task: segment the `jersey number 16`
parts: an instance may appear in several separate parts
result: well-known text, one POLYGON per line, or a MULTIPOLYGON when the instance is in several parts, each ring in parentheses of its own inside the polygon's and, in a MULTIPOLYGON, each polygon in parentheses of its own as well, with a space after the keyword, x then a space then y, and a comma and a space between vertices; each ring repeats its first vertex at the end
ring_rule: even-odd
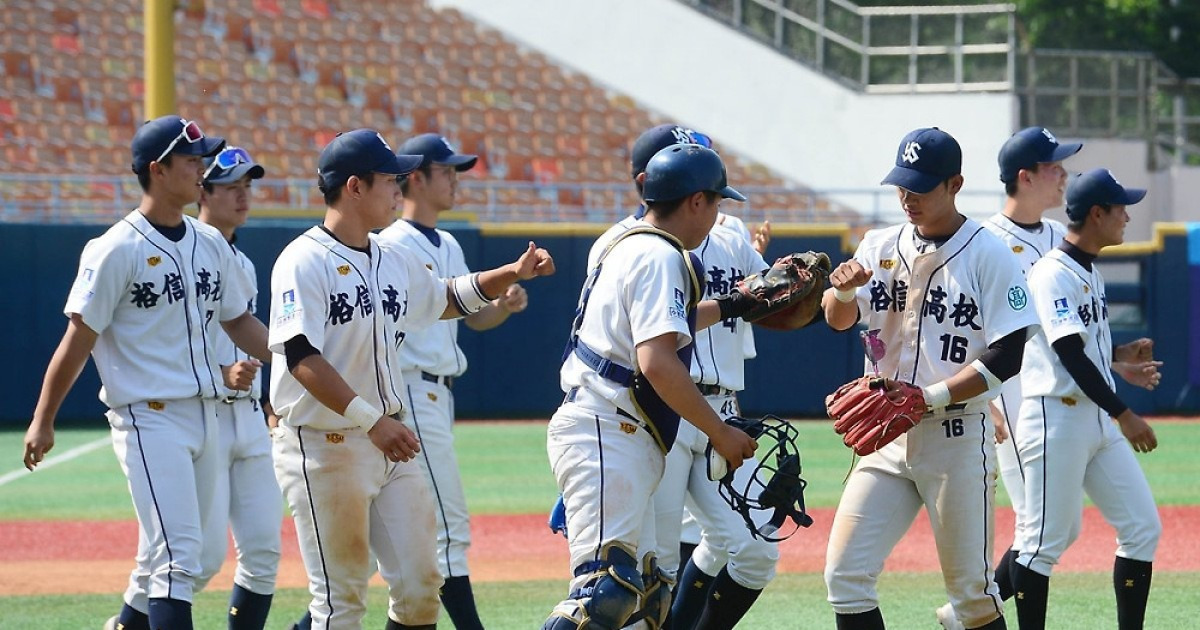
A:
POLYGON ((968 343, 968 339, 959 335, 944 334, 938 338, 942 342, 941 361, 949 361, 960 364, 966 362, 968 343))

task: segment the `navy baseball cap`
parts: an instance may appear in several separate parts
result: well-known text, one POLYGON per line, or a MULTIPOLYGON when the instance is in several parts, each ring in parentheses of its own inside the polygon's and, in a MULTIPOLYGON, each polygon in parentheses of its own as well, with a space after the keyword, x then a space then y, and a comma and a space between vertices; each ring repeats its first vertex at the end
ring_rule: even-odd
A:
POLYGON ((265 174, 265 169, 254 161, 246 150, 239 147, 227 147, 216 155, 205 160, 206 167, 203 181, 208 184, 224 185, 236 182, 247 176, 252 180, 261 179, 265 174))
POLYGON ((152 162, 162 161, 169 154, 177 154, 208 157, 217 154, 225 145, 225 139, 218 137, 206 137, 196 122, 187 120, 175 115, 167 115, 146 122, 136 132, 131 143, 132 159, 131 165, 133 173, 140 173, 152 162))
POLYGON ((372 129, 363 128, 339 134, 324 148, 320 155, 318 165, 318 174, 326 191, 342 186, 352 176, 361 176, 375 172, 393 175, 407 175, 420 166, 423 158, 417 155, 397 155, 379 133, 372 129))
POLYGON ((647 165, 653 156, 666 147, 678 144, 698 144, 707 148, 711 148, 711 140, 705 135, 675 124, 664 124, 653 127, 641 134, 636 140, 631 151, 631 165, 632 177, 636 178, 640 174, 645 172, 647 165))
POLYGON ((458 154, 446 138, 436 133, 425 133, 409 139, 402 144, 399 151, 401 155, 414 155, 422 157, 421 167, 431 164, 450 165, 460 172, 467 171, 474 167, 479 156, 467 154, 458 154))
POLYGON ((1020 170, 1034 168, 1037 164, 1059 162, 1079 152, 1083 145, 1079 143, 1060 144, 1050 131, 1042 127, 1028 127, 1011 136, 1002 147, 998 156, 1001 181, 1007 183, 1015 181, 1020 170))
POLYGON ((1066 188, 1066 212, 1071 221, 1082 221, 1094 205, 1132 205, 1141 202, 1147 193, 1146 189, 1125 188, 1113 175, 1109 169, 1099 168, 1071 177, 1066 188))
POLYGON ((949 178, 961 173, 962 153, 959 144, 951 135, 935 127, 914 130, 903 138, 898 149, 894 169, 882 180, 881 185, 894 185, 917 194, 927 193, 949 178))

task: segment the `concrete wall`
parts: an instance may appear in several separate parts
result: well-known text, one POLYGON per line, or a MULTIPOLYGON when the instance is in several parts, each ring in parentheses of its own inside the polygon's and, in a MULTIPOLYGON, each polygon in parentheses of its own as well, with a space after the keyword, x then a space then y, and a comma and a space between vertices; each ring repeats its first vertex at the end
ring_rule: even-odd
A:
MULTIPOLYGON (((816 189, 875 188, 893 164, 899 140, 914 127, 938 126, 953 134, 964 148, 965 191, 994 195, 972 203, 984 208, 974 213, 989 213, 999 208, 1002 199, 994 157, 1015 126, 1015 99, 1009 94, 867 95, 848 89, 674 0, 431 0, 434 7, 454 7, 465 14, 639 102, 648 109, 712 135, 722 147, 765 164, 789 179, 816 189)), ((872 200, 860 194, 837 198, 867 213, 872 200)))

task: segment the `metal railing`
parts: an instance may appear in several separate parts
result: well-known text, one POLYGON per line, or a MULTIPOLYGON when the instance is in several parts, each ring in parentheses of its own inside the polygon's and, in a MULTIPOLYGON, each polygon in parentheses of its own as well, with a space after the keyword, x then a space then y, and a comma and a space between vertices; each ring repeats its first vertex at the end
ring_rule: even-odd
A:
MULTIPOLYGON (((461 182, 456 215, 478 222, 581 223, 610 224, 628 215, 636 207, 637 197, 629 183, 547 183, 465 180, 461 182)), ((134 177, 0 174, 0 223, 110 223, 125 215, 141 201, 141 191, 134 177)), ((891 187, 855 189, 800 190, 780 187, 747 186, 738 188, 749 197, 747 203, 730 203, 726 209, 751 222, 769 220, 777 224, 843 223, 856 227, 870 227, 904 220, 891 187)), ((315 223, 324 211, 323 200, 310 179, 262 179, 253 184, 253 221, 315 223)), ((1000 210, 1004 202, 1003 193, 966 193, 960 193, 962 211, 980 218, 1000 210)))
POLYGON ((679 0, 700 11, 853 88, 872 93, 1011 91, 1015 72, 1015 5, 1006 3, 933 7, 861 7, 847 0, 679 0))

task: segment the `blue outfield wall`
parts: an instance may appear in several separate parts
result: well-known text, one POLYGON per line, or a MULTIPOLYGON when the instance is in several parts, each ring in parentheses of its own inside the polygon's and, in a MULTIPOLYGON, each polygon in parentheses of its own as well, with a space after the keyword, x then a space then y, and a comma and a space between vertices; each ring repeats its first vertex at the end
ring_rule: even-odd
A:
MULTIPOLYGON (((537 237, 511 228, 453 228, 473 269, 508 263, 521 253, 531 237, 554 254, 559 273, 526 284, 530 297, 530 308, 493 331, 478 333, 464 327, 460 339, 471 367, 455 386, 458 416, 466 418, 548 418, 561 399, 557 376, 561 353, 583 278, 588 250, 599 230, 594 228, 562 229, 541 225, 537 237)), ((46 367, 67 323, 61 311, 84 243, 103 232, 106 226, 0 224, 0 266, 1 316, 17 328, 0 339, 0 352, 6 359, 0 384, 0 427, 21 428, 28 424, 46 367)), ((1141 302, 1146 324, 1114 330, 1118 343, 1146 334, 1156 339, 1156 355, 1166 362, 1163 385, 1153 393, 1122 388, 1121 393, 1136 411, 1165 413, 1200 409, 1200 393, 1187 389, 1187 349, 1193 324, 1187 292, 1178 283, 1187 265, 1187 244, 1182 230, 1161 236, 1154 245, 1127 258, 1140 263, 1142 282, 1109 287, 1115 301, 1141 302)), ((759 358, 747 363, 747 389, 741 400, 746 415, 822 416, 824 396, 862 370, 862 354, 856 334, 837 334, 820 324, 792 333, 755 330, 759 358)), ((259 317, 269 312, 269 268, 277 255, 304 227, 251 224, 239 232, 238 246, 257 263, 260 288, 259 317)), ((102 423, 104 409, 97 399, 99 380, 90 361, 60 410, 60 423, 102 423)), ((811 249, 829 252, 836 262, 846 258, 842 232, 777 229, 767 257, 811 249)))

